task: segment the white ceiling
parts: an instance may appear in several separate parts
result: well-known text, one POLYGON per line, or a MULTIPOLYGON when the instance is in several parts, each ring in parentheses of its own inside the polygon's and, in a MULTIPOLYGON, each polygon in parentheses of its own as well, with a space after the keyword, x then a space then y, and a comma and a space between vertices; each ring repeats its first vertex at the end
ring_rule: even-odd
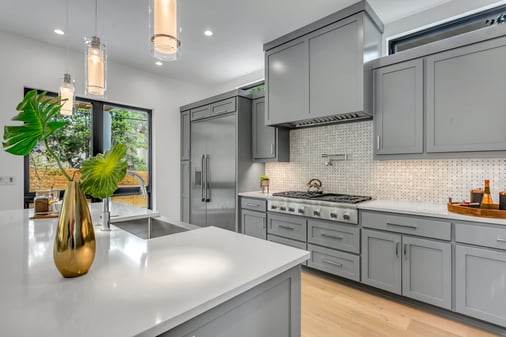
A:
MULTIPOLYGON (((209 86, 216 85, 259 70, 263 68, 263 57, 262 44, 356 2, 355 0, 180 0, 180 20, 183 31, 181 35, 182 45, 182 54, 179 61, 165 63, 161 68, 154 64, 155 60, 150 54, 150 38, 148 26, 148 0, 98 0, 98 35, 107 46, 109 59, 141 69, 173 78, 209 86), (215 33, 211 38, 207 37, 202 33, 206 29, 211 29, 215 33)), ((65 0, 2 0, 0 4, 0 30, 11 32, 38 40, 62 46, 67 42, 72 50, 83 51, 84 37, 94 35, 94 0, 69 0, 69 29, 63 37, 52 33, 55 28, 65 29, 65 0)), ((370 4, 385 24, 441 4, 451 0, 369 0, 370 4)))

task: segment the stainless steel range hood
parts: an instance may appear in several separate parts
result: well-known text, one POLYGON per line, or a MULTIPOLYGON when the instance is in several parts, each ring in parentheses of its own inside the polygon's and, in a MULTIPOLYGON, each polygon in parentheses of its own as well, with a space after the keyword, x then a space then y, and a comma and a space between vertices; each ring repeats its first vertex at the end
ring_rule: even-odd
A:
POLYGON ((372 115, 362 111, 359 112, 345 113, 329 116, 303 120, 286 123, 276 125, 280 127, 293 128, 301 128, 319 126, 329 124, 345 123, 354 122, 372 119, 372 115))

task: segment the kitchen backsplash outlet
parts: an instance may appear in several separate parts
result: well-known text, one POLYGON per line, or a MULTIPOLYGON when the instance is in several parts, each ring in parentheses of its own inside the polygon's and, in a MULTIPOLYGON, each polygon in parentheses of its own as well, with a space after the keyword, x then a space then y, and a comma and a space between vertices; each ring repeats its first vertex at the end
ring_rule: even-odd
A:
POLYGON ((300 129, 290 131, 291 142, 290 147, 290 163, 266 163, 266 174, 270 179, 271 191, 306 190, 306 182, 312 178, 322 179, 324 190, 330 192, 363 195, 368 195, 378 199, 402 199, 444 203, 450 195, 457 201, 469 199, 469 191, 473 188, 482 187, 485 179, 490 179, 492 195, 495 203, 499 202, 498 192, 506 190, 506 159, 467 159, 373 161, 373 127, 372 120, 354 123, 331 125, 314 128, 300 129), (332 162, 332 166, 325 166, 326 158, 322 158, 321 154, 342 154, 348 154, 348 160, 332 162))

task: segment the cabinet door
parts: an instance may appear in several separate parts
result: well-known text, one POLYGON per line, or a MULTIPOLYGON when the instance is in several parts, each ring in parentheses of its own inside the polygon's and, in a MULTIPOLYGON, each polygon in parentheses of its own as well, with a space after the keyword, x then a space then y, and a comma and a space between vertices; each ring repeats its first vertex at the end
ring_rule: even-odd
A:
POLYGON ((414 154, 423 152, 423 60, 419 59, 374 70, 374 86, 375 140, 375 154, 414 154))
POLYGON ((241 216, 242 232, 247 235, 263 239, 265 240, 267 238, 266 221, 266 214, 262 212, 258 212, 246 210, 241 210, 241 216))
POLYGON ((506 289, 505 285, 506 275, 506 253, 501 252, 489 249, 483 249, 457 245, 455 262, 456 270, 455 278, 456 292, 456 311, 477 318, 497 324, 501 326, 506 326, 506 289))
POLYGON ((317 31, 308 36, 309 60, 309 118, 325 116, 340 113, 344 113, 364 110, 363 88, 364 78, 362 40, 363 30, 361 29, 363 17, 359 15, 338 22, 323 29, 317 31))
POLYGON ((181 195, 181 203, 180 208, 181 212, 180 217, 182 222, 190 222, 190 161, 181 161, 181 185, 180 189, 181 195))
POLYGON ((397 234, 380 232, 367 230, 362 230, 362 282, 369 285, 401 295, 401 236, 397 234))
POLYGON ((298 39, 288 43, 284 44, 266 53, 266 96, 267 103, 266 110, 266 124, 269 125, 308 118, 308 59, 307 44, 304 39, 298 39))
POLYGON ((432 240, 422 239, 405 236, 403 238, 402 289, 403 295, 409 297, 441 307, 451 310, 451 244, 432 240))
POLYGON ((265 98, 259 98, 252 101, 252 145, 253 159, 268 159, 276 157, 276 128, 267 126, 265 124, 265 98))
POLYGON ((503 37, 440 53, 426 58, 426 99, 427 129, 427 152, 491 151, 496 150, 506 150, 506 107, 504 98, 506 91, 506 38, 503 37))
POLYGON ((190 158, 190 111, 185 111, 181 113, 181 132, 181 138, 180 143, 181 141, 181 147, 180 151, 181 155, 181 160, 189 160, 190 158))

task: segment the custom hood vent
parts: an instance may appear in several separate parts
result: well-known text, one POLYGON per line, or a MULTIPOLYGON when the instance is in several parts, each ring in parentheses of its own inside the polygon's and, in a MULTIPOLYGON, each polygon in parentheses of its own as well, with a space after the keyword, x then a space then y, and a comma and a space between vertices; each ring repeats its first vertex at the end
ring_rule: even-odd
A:
POLYGON ((287 123, 283 123, 277 126, 281 126, 291 128, 300 128, 318 126, 328 124, 335 124, 340 123, 353 122, 365 120, 372 119, 372 116, 364 112, 354 112, 350 113, 345 113, 337 115, 328 116, 309 119, 287 123))

